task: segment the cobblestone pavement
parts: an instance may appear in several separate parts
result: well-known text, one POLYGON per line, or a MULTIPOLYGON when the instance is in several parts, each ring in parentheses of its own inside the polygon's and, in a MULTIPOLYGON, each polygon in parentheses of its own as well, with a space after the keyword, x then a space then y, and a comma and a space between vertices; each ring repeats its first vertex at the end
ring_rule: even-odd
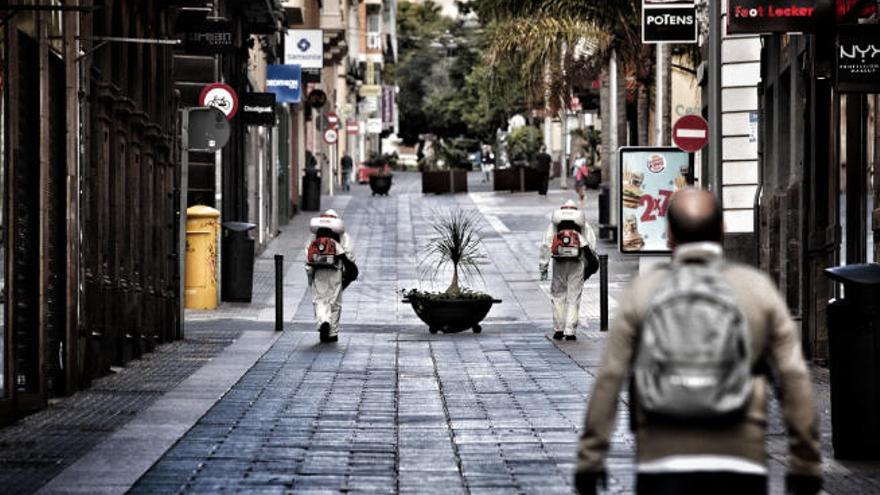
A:
POLYGON ((107 437, 220 352, 241 334, 241 325, 208 324, 189 328, 187 339, 160 346, 153 352, 116 373, 96 380, 90 388, 55 403, 47 409, 27 417, 15 424, 0 430, 0 491, 7 493, 31 493, 46 483, 103 439, 107 437))
MULTIPOLYGON (((136 484, 133 493, 201 493, 223 491, 292 493, 570 493, 577 436, 606 335, 597 331, 597 279, 587 283, 579 342, 556 343, 548 338, 551 327, 546 285, 537 280, 537 246, 551 211, 571 193, 556 191, 548 197, 480 191, 454 196, 421 196, 415 177, 399 174, 389 198, 371 198, 358 189, 344 208, 345 221, 354 240, 362 276, 345 294, 340 343, 333 345, 318 345, 307 292, 293 311, 293 325, 233 389, 136 484), (436 284, 420 281, 417 254, 430 235, 427 222, 441 210, 456 207, 477 208, 485 220, 483 233, 490 258, 483 267, 484 279, 474 283, 505 301, 491 311, 481 334, 430 335, 395 292, 409 287, 442 288, 442 274, 436 284)), ((827 373, 818 369, 814 375, 823 418, 823 443, 828 459, 828 493, 880 493, 880 464, 839 463, 830 459, 827 373)), ((631 493, 633 439, 627 429, 626 408, 622 406, 609 460, 612 493, 631 493)), ((781 493, 786 444, 775 405, 768 444, 771 460, 771 493, 781 493)), ((600 248, 611 258, 612 299, 637 271, 636 262, 620 258, 612 245, 600 248)), ((595 222, 596 211, 591 206, 587 215, 595 222)), ((285 280, 296 278, 294 265, 285 280)))
MULTIPOLYGON (((530 194, 491 193, 476 173, 470 175, 470 195, 422 196, 416 174, 397 174, 389 197, 370 197, 365 186, 354 186, 352 195, 325 198, 324 206, 341 210, 354 241, 362 277, 345 292, 339 344, 319 345, 302 265, 309 214, 299 215, 257 260, 253 304, 225 304, 215 312, 188 312, 188 319, 203 328, 270 329, 274 313, 272 254, 284 254, 285 332, 198 421, 133 485, 132 493, 569 493, 578 433, 606 335, 598 331, 598 276, 587 283, 578 342, 557 342, 548 339, 552 326, 547 284, 538 281, 537 249, 551 211, 573 194, 555 189, 548 198, 530 194), (453 207, 477 209, 485 221, 482 227, 488 259, 482 268, 485 277, 471 284, 504 300, 488 315, 481 334, 430 335, 397 292, 412 287, 443 289, 444 273, 433 283, 420 275, 418 253, 431 235, 428 222, 440 212, 453 207)), ((880 463, 842 463, 831 460, 827 371, 818 369, 813 373, 821 411, 828 494, 880 493, 880 463)), ((631 493, 633 484, 633 439, 627 428, 626 408, 622 406, 609 458, 611 493, 631 493)), ((780 494, 786 444, 784 429, 773 406, 769 441, 772 493, 780 494)), ((611 301, 638 270, 637 262, 620 257, 613 245, 602 245, 610 260, 611 301)), ((596 222, 596 196, 588 197, 588 218, 596 222)))

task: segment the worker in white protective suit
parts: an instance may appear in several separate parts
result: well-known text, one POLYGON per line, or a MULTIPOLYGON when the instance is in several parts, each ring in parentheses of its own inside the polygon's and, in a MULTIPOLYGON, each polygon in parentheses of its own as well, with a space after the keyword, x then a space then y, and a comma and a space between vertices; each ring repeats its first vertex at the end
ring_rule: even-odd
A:
POLYGON ((569 200, 552 214, 552 221, 545 233, 540 250, 540 264, 541 280, 547 280, 550 266, 552 261, 551 299, 553 307, 554 339, 577 340, 576 331, 579 321, 579 310, 584 284, 587 277, 593 273, 599 264, 595 254, 596 236, 591 226, 587 223, 584 212, 573 201, 569 200))
POLYGON ((351 239, 345 231, 343 221, 335 211, 331 209, 310 221, 310 229, 313 235, 306 246, 306 270, 313 299, 314 310, 321 342, 338 342, 338 325, 340 317, 342 293, 345 287, 357 277, 357 270, 351 239))

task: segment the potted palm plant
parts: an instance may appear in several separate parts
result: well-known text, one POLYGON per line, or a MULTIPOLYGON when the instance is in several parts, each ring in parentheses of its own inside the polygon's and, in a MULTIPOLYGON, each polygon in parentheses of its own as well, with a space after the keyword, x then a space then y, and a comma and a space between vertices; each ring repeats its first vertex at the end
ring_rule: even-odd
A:
POLYGON ((479 263, 486 259, 481 251, 482 239, 478 233, 479 217, 476 212, 458 209, 436 216, 432 226, 435 236, 431 239, 421 264, 422 273, 430 273, 432 278, 451 267, 453 280, 444 292, 431 292, 414 289, 403 291, 404 302, 411 304, 418 317, 427 324, 431 333, 455 333, 469 329, 478 334, 481 330, 480 323, 488 313, 493 305, 502 301, 488 295, 462 286, 462 281, 475 275, 480 275, 479 263))

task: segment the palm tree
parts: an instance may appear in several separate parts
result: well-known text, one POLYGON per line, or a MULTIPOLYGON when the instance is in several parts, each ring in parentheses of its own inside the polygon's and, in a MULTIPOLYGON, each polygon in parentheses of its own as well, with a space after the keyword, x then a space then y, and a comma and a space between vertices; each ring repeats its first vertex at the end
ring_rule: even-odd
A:
MULTIPOLYGON (((616 53, 626 75, 633 78, 637 85, 638 142, 646 145, 648 134, 648 120, 651 90, 654 82, 654 46, 640 43, 640 2, 636 0, 475 0, 473 7, 482 18, 493 26, 489 49, 489 60, 505 57, 519 57, 526 64, 525 77, 535 84, 544 84, 544 89, 554 96, 561 95, 561 100, 567 100, 567 90, 571 81, 562 76, 577 74, 576 67, 560 67, 556 61, 561 60, 560 53, 566 45, 570 47, 586 42, 592 55, 583 62, 567 60, 566 64, 579 63, 586 65, 589 73, 596 74, 605 67, 612 53, 616 53), (537 67, 538 60, 546 64, 542 67, 537 67)), ((618 78, 620 85, 626 84, 624 78, 618 78)))

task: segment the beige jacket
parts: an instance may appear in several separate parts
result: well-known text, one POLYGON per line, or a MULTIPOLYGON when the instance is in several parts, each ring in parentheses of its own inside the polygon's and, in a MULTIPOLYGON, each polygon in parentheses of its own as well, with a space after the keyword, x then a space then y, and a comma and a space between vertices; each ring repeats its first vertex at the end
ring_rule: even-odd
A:
MULTIPOLYGON (((728 264, 723 271, 723 276, 732 289, 748 324, 751 337, 753 360, 766 359, 778 380, 782 403, 782 410, 789 434, 789 472, 819 476, 822 470, 818 439, 817 417, 810 378, 802 353, 797 329, 784 302, 770 279, 760 272, 742 265, 728 264)), ((637 329, 656 289, 668 275, 668 269, 660 268, 639 277, 627 291, 617 299, 620 303, 610 331, 598 376, 594 385, 580 442, 577 471, 592 472, 604 470, 610 435, 614 427, 619 392, 630 371, 637 329)), ((752 396, 742 420, 737 424, 719 428, 674 426, 650 421, 635 408, 634 415, 638 462, 643 463, 675 455, 714 455, 736 457, 766 465, 765 437, 768 383, 766 375, 755 375, 752 396)), ((673 255, 677 259, 708 259, 722 255, 720 246, 708 242, 680 246, 673 255)))

